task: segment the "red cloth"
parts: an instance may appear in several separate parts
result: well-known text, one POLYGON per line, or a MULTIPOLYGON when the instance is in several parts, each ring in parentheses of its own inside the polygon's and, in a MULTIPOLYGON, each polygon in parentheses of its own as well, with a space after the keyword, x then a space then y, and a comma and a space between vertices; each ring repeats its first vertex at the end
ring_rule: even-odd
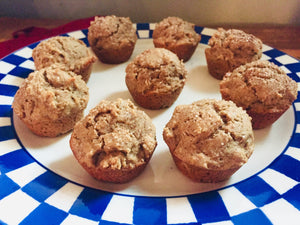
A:
POLYGON ((23 29, 24 30, 14 32, 13 35, 14 39, 13 39, 6 41, 0 43, 0 59, 9 54, 23 47, 43 39, 47 38, 61 34, 77 30, 80 30, 88 28, 90 24, 90 21, 94 19, 94 17, 90 17, 90 18, 79 19, 58 27, 50 29, 35 27, 30 27, 23 29))

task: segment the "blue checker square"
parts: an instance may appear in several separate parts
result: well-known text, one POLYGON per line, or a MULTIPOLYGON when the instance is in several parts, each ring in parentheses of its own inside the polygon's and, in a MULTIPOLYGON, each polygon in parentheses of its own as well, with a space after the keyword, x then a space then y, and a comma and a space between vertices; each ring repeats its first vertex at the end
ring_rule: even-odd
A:
POLYGON ((165 199, 159 198, 158 198, 137 197, 136 199, 135 197, 134 210, 134 215, 133 220, 134 224, 143 224, 147 225, 158 224, 166 224, 167 219, 166 208, 166 203, 165 199), (151 217, 147 216, 151 214, 151 217))
POLYGON ((0 95, 10 96, 13 97, 17 91, 19 87, 15 86, 8 85, 2 84, 0 84, 0 95))
POLYGON ((251 179, 248 179, 243 182, 237 183, 236 188, 246 197, 253 203, 258 207, 260 207, 264 205, 272 202, 280 198, 281 196, 272 188, 267 184, 264 180, 257 176, 256 176, 251 179))
POLYGON ((230 217, 225 206, 221 197, 218 193, 219 192, 209 192, 205 193, 202 193, 197 195, 193 195, 188 198, 198 222, 205 223, 221 221, 230 220, 230 217))
POLYGON ((135 26, 137 26, 137 30, 150 30, 150 24, 148 23, 140 23, 135 26))
MULTIPOLYGON (((0 187, 3 187, 1 188, 0 189, 0 200, 5 197, 16 191, 20 188, 19 185, 14 182, 8 177, 4 174, 0 174, 0 187), (6 188, 3 188, 4 187, 6 188)), ((1 172, 1 168, 0 170, 1 172)))
POLYGON ((31 225, 35 224, 52 225, 56 225, 61 224, 64 219, 69 215, 65 212, 61 210, 46 203, 42 203, 25 218, 20 224, 21 225, 31 225))
POLYGON ((276 49, 270 49, 272 50, 264 51, 263 53, 268 56, 272 58, 275 58, 283 55, 286 54, 276 49))
POLYGON ((200 43, 204 44, 208 44, 209 38, 210 40, 211 36, 203 35, 201 35, 201 38, 200 43))
POLYGON ((259 209, 256 209, 249 211, 232 217, 232 222, 236 225, 254 224, 261 225, 272 225, 271 221, 270 221, 264 213, 259 209))
POLYGON ((74 203, 72 207, 69 211, 70 213, 75 215, 93 220, 98 220, 100 219, 102 215, 113 195, 109 193, 96 190, 88 188, 85 188, 74 203))
POLYGON ((16 65, 19 65, 28 59, 21 57, 17 55, 12 54, 7 56, 2 60, 8 63, 16 65))
POLYGON ((27 78, 30 73, 34 71, 33 70, 21 67, 16 67, 8 73, 11 75, 17 76, 23 78, 27 78))
POLYGON ((297 185, 287 192, 283 194, 283 198, 286 200, 296 208, 300 211, 300 194, 299 196, 300 190, 300 184, 297 185), (298 196, 298 198, 295 198, 295 196, 298 196))
POLYGON ((47 171, 22 188, 22 191, 26 193, 32 197, 40 202, 44 201, 58 190, 67 183, 67 180, 57 175, 50 171, 47 171), (39 190, 38 192, 34 190, 39 190))

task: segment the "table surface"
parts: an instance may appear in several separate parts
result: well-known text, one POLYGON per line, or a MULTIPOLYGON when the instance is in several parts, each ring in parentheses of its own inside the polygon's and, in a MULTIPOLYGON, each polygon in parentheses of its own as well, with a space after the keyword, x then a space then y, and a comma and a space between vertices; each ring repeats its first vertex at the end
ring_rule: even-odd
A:
MULTIPOLYGON (((256 36, 262 40, 264 44, 268 45, 281 51, 300 60, 300 26, 290 26, 253 24, 249 25, 219 25, 218 27, 222 27, 226 29, 230 28, 234 28, 243 30, 256 36)), ((46 28, 53 28, 70 22, 70 20, 64 20, 42 19, 24 19, 4 17, 0 17, 0 42, 8 40, 13 39, 13 32, 27 28, 32 26, 46 28)), ((211 26, 212 28, 216 28, 217 26, 211 26)))

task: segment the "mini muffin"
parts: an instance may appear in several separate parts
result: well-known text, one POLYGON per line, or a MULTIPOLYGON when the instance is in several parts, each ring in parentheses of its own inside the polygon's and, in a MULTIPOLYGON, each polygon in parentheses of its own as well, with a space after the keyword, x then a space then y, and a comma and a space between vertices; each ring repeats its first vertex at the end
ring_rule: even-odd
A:
POLYGON ((273 63, 266 61, 255 61, 239 67, 232 72, 228 72, 220 83, 220 91, 223 99, 227 100, 231 100, 241 107, 245 109, 252 118, 252 125, 254 129, 260 129, 271 125, 289 108, 297 97, 297 83, 288 76, 283 70, 273 63))
POLYGON ((177 56, 169 50, 162 48, 154 48, 146 50, 137 56, 126 68, 126 75, 125 79, 127 87, 133 98, 140 106, 150 109, 159 109, 171 106, 181 92, 185 84, 187 72, 183 62, 179 60, 177 56))
POLYGON ((209 43, 210 48, 205 49, 205 53, 208 69, 210 74, 214 77, 221 80, 226 73, 231 71, 241 65, 260 59, 262 55, 262 43, 260 39, 251 34, 248 34, 243 31, 234 29, 224 30, 223 28, 219 28, 213 35, 210 39, 208 45, 209 43))
POLYGON ((175 53, 178 57, 184 61, 188 61, 193 54, 201 38, 201 37, 194 29, 195 25, 189 22, 185 21, 180 18, 176 17, 167 17, 160 22, 156 24, 155 28, 152 35, 153 39, 154 46, 160 48, 165 48, 175 53))
POLYGON ((119 183, 127 182, 138 176, 144 169, 148 163, 157 145, 156 138, 156 130, 150 118, 142 111, 137 109, 130 100, 118 99, 114 101, 103 100, 94 108, 93 108, 85 118, 76 124, 70 139, 70 146, 75 157, 81 165, 90 175, 99 180, 108 182, 119 183))
POLYGON ((176 107, 170 120, 166 125, 163 131, 163 136, 164 140, 168 146, 175 163, 179 170, 188 177, 197 182, 211 182, 211 183, 223 181, 227 179, 232 175, 243 165, 247 162, 254 149, 254 138, 251 123, 251 119, 248 115, 242 108, 238 107, 231 101, 208 99, 204 99, 188 105, 180 105, 176 107))
POLYGON ((33 72, 24 80, 16 94, 12 105, 14 112, 27 126, 32 132, 40 136, 54 137, 67 132, 74 128, 75 123, 83 117, 83 112, 87 105, 89 96, 88 91, 88 87, 81 77, 70 71, 61 70, 59 67, 51 66, 33 72))
POLYGON ((96 57, 91 53, 83 41, 76 39, 72 37, 61 36, 57 36, 40 42, 33 50, 32 55, 36 69, 39 70, 46 67, 50 66, 53 64, 58 63, 64 66, 66 70, 70 70, 78 75, 81 75, 83 80, 87 82, 90 76, 92 69, 92 64, 96 61, 96 57))
POLYGON ((91 47, 94 52, 101 62, 111 64, 116 64, 124 62, 128 60, 132 54, 137 40, 136 28, 133 25, 129 17, 119 17, 112 15, 113 16, 97 17, 92 21, 88 29, 88 40, 91 47))

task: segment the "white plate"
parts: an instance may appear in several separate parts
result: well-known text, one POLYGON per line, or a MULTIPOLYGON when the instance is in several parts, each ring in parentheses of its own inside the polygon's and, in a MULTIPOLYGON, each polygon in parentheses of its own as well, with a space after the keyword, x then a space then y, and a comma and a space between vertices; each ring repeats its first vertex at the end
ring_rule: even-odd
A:
MULTIPOLYGON (((204 53, 209 38, 214 30, 200 27, 196 27, 197 32, 201 33, 202 39, 192 58, 185 64, 188 71, 187 83, 176 102, 169 109, 159 110, 144 110, 152 119, 157 129, 157 137, 158 145, 149 164, 140 176, 127 184, 112 184, 96 181, 85 172, 73 156, 69 146, 70 133, 53 139, 33 135, 18 118, 12 115, 11 105, 15 92, 22 81, 34 68, 31 56, 32 50, 37 44, 30 45, 0 60, 0 150, 0 221, 10 224, 22 222, 29 224, 41 220, 45 225, 45 218, 49 218, 48 224, 67 224, 81 221, 85 224, 103 222, 137 224, 214 223, 219 222, 241 224, 245 223, 260 224, 300 221, 299 180, 300 169, 298 116, 299 104, 297 99, 292 107, 271 127, 261 130, 255 131, 255 150, 249 161, 227 181, 215 184, 205 184, 192 182, 178 171, 162 137, 162 129, 170 118, 176 105, 188 104, 200 99, 207 98, 222 99, 219 90, 219 81, 210 76, 207 69, 204 53)), ((132 99, 125 84, 125 69, 129 61, 146 49, 154 47, 151 39, 153 24, 137 24, 139 38, 132 56, 128 62, 117 65, 109 65, 99 62, 95 63, 88 85, 90 90, 90 99, 85 114, 102 99, 115 99, 119 97, 132 99)), ((272 61, 281 67, 295 80, 299 82, 300 62, 275 49, 264 45, 262 58, 272 61)), ((64 34, 82 39, 88 44, 86 39, 87 29, 64 34)))

